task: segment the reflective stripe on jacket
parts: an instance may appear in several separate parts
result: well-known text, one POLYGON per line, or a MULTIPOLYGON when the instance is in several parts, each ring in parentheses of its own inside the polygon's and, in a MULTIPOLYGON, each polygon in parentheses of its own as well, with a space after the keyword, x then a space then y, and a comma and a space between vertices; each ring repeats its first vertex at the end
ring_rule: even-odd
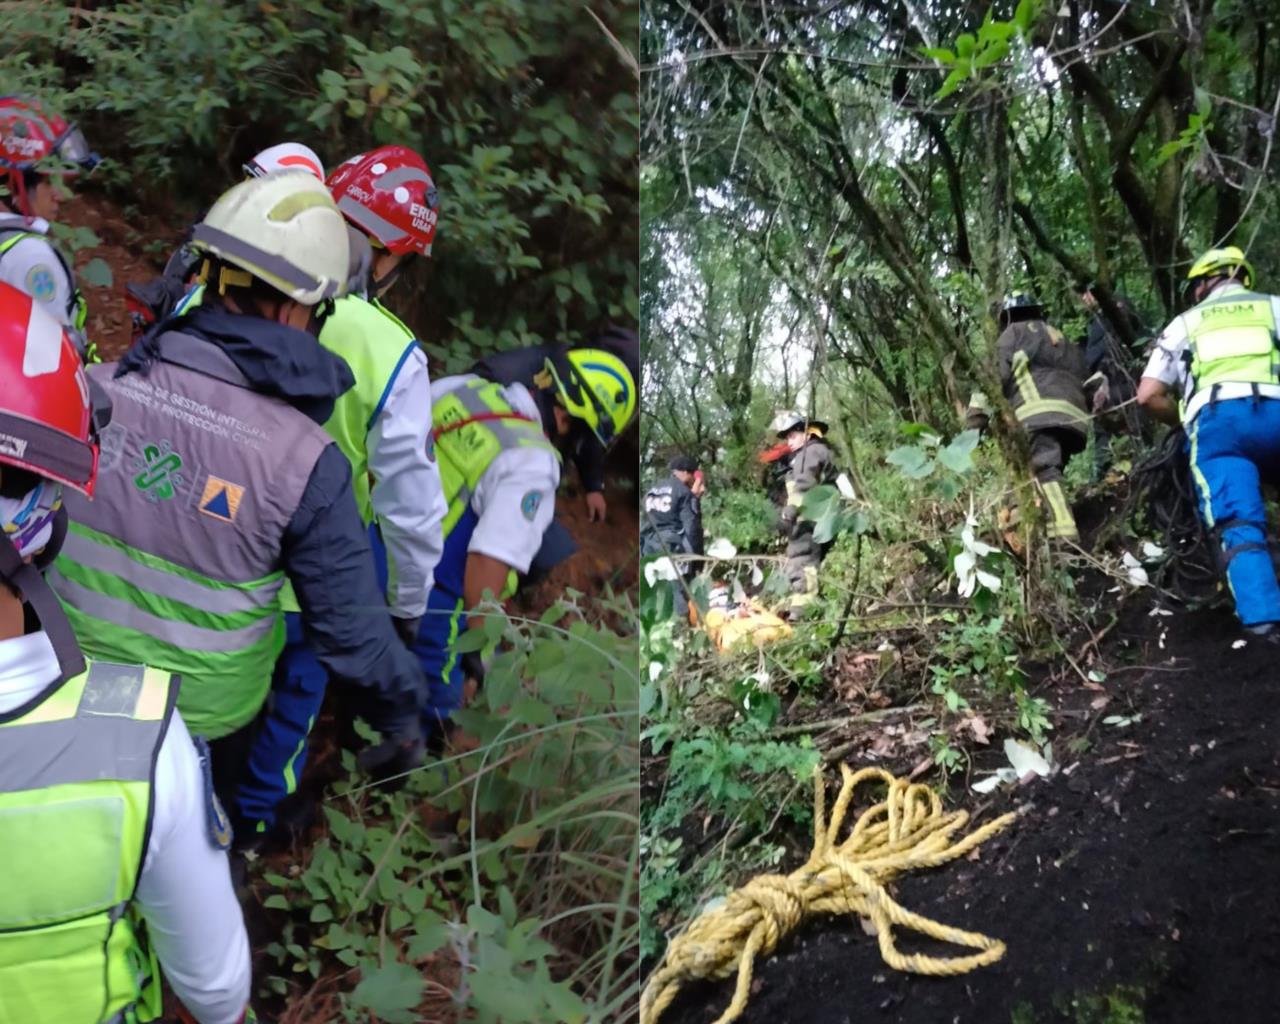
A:
POLYGON ((177 697, 176 681, 167 673, 141 667, 89 660, 85 673, 57 685, 40 700, 0 718, 0 847, 4 852, 4 885, 0 889, 0 1020, 28 1023, 151 1021, 161 1016, 161 994, 155 956, 147 947, 143 927, 131 904, 145 858, 152 814, 154 768, 177 697))
MULTIPOLYGON (((1280 344, 1271 296, 1232 288, 1224 294, 1213 294, 1183 315, 1187 336, 1186 358, 1188 362, 1189 379, 1182 411, 1184 422, 1189 421, 1204 403, 1213 400, 1215 390, 1223 385, 1274 385, 1280 382, 1280 344)), ((1234 398, 1238 389, 1233 388, 1230 392, 1234 398)))
POLYGON ((254 391, 229 357, 215 345, 191 335, 169 330, 157 339, 160 355, 147 375, 133 372, 112 380, 115 363, 89 369, 113 400, 113 420, 105 435, 95 501, 68 492, 65 497, 71 522, 67 543, 47 577, 63 601, 84 651, 95 657, 156 665, 183 676, 181 711, 193 733, 218 738, 250 722, 264 703, 285 632, 279 597, 283 581, 281 541, 322 452, 331 441, 322 428, 283 400, 254 391))
POLYGON ((996 344, 1004 393, 1020 423, 1028 430, 1052 428, 1067 429, 1085 436, 1088 432, 1089 418, 1083 389, 1084 357, 1078 345, 1070 342, 1055 328, 1039 319, 1012 323, 1001 334, 996 344))

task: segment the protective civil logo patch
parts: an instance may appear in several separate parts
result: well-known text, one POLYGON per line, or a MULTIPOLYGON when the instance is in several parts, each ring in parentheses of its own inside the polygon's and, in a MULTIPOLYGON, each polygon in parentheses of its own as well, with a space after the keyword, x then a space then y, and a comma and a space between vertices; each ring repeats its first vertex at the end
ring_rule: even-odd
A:
POLYGON ((46 265, 41 264, 34 267, 28 272, 25 283, 27 292, 36 300, 43 303, 49 303, 56 295, 56 285, 51 269, 46 265))
POLYGON ((530 491, 525 494, 521 500, 521 511, 526 520, 532 522, 535 517, 542 500, 542 493, 538 491, 530 491))
POLYGON ((245 486, 235 484, 212 475, 208 475, 198 507, 201 512, 214 518, 230 523, 234 522, 245 491, 245 486))
POLYGON ((182 473, 183 460, 179 453, 173 450, 169 441, 163 440, 157 443, 144 445, 142 456, 135 463, 134 468, 139 471, 134 479, 134 485, 152 502, 172 499, 177 491, 186 481, 182 473))

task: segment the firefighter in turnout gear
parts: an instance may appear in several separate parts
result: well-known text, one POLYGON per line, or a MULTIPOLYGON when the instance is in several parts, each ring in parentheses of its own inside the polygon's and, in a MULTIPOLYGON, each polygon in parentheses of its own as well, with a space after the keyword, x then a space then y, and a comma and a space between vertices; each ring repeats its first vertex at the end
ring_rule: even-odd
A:
POLYGON ((178 679, 150 666, 85 659, 59 603, 41 576, 68 533, 62 495, 73 490, 92 498, 101 466, 98 433, 111 415, 104 393, 87 380, 69 332, 23 292, 0 283, 0 445, 0 820, 0 847, 4 852, 4 885, 0 889, 0 1021, 40 1024, 152 1021, 161 1016, 160 968, 190 1015, 200 1024, 233 1024, 245 1020, 251 983, 250 945, 228 871, 226 819, 208 787, 207 763, 175 707, 178 679))
POLYGON ((433 382, 432 438, 448 504, 444 525, 444 552, 413 647, 428 678, 429 694, 421 709, 424 728, 435 745, 447 735, 451 713, 463 705, 465 678, 483 682, 483 665, 476 651, 460 655, 453 645, 463 630, 479 627, 484 618, 475 612, 486 599, 508 598, 539 555, 553 526, 555 493, 559 483, 561 455, 556 445, 572 435, 576 421, 583 420, 596 434, 610 438, 626 426, 636 407, 635 381, 623 363, 607 352, 585 349, 572 352, 553 391, 541 391, 516 383, 502 385, 471 373, 433 382))
POLYGON ((1280 298, 1254 291, 1254 271, 1241 249, 1233 246, 1207 251, 1187 273, 1192 307, 1177 317, 1160 334, 1139 385, 1138 400, 1157 420, 1184 426, 1201 517, 1222 548, 1222 559, 1241 623, 1248 631, 1280 639, 1280 590, 1267 546, 1266 511, 1259 484, 1280 482, 1280 298))
POLYGON ((0 195, 0 279, 27 293, 66 328, 83 358, 94 359, 96 355, 84 336, 88 305, 76 284, 70 264, 49 240, 51 221, 56 220, 65 188, 64 181, 82 171, 89 172, 100 162, 97 154, 91 152, 79 128, 44 110, 32 99, 13 96, 0 97, 0 182, 6 186, 7 195, 0 195))
POLYGON ((1066 460, 1086 447, 1090 420, 1084 388, 1085 367, 1082 349, 1045 321, 1043 306, 1025 292, 1006 297, 999 313, 1000 334, 996 342, 999 371, 1004 394, 1029 439, 1032 468, 1047 507, 1048 537, 1078 541, 1078 530, 1062 484, 1066 460))
POLYGON ((792 452, 785 482, 786 500, 779 517, 780 530, 787 539, 785 570, 793 592, 790 602, 790 609, 798 610, 813 602, 819 590, 818 570, 830 547, 830 542, 820 544, 814 538, 814 524, 799 517, 804 495, 817 485, 835 483, 837 472, 832 451, 825 438, 828 427, 824 422, 808 419, 793 410, 777 415, 772 425, 776 436, 785 441, 792 452))
POLYGON ((158 324, 118 363, 91 368, 90 375, 110 392, 115 408, 98 489, 106 501, 69 503, 74 526, 50 577, 86 650, 95 657, 145 662, 182 675, 181 708, 194 733, 218 740, 214 763, 244 844, 253 840, 275 805, 296 787, 312 706, 272 690, 273 669, 287 634, 281 592, 291 582, 302 608, 301 629, 329 673, 362 688, 369 705, 361 713, 400 749, 422 751, 415 706, 425 682, 416 661, 399 640, 378 590, 367 539, 353 491, 351 464, 323 426, 354 382, 348 365, 315 340, 347 273, 346 226, 322 182, 301 169, 252 179, 228 189, 193 233, 208 291, 196 308, 158 324))
MULTIPOLYGON (((704 554, 704 541, 699 486, 696 476, 698 465, 691 457, 680 455, 670 460, 671 475, 651 485, 643 497, 640 534, 640 554, 642 558, 672 554, 704 554)), ((680 580, 673 580, 671 585, 676 615, 681 621, 688 618, 688 601, 684 586, 680 580)), ((682 574, 687 577, 693 574, 691 565, 682 574)))

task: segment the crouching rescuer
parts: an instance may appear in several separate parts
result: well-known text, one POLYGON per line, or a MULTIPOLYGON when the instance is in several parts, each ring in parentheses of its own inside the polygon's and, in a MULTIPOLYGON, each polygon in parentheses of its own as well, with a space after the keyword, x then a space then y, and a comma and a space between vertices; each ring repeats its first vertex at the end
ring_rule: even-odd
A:
POLYGON ((432 382, 432 437, 448 508, 443 524, 444 551, 413 648, 426 674, 429 694, 422 706, 422 724, 431 742, 438 743, 447 736, 451 713, 463 705, 466 677, 482 681, 483 671, 478 654, 459 654, 454 646, 462 631, 482 624, 484 600, 507 599, 534 562, 549 562, 544 548, 555 543, 554 505, 562 458, 561 446, 570 442, 580 420, 606 449, 628 423, 637 406, 634 377, 620 358, 602 350, 576 349, 548 358, 541 377, 546 387, 497 383, 469 373, 432 382))
POLYGON ((1159 337, 1139 385, 1138 400, 1154 417, 1169 424, 1181 423, 1186 432, 1189 460, 1203 522, 1216 537, 1239 619, 1247 631, 1280 640, 1280 589, 1267 546, 1266 513, 1260 484, 1280 480, 1280 298, 1254 291, 1254 271, 1241 249, 1233 246, 1209 250, 1194 263, 1188 274, 1189 299, 1195 304, 1168 324, 1159 337))
POLYGON ((395 633, 377 584, 363 524, 353 496, 350 463, 322 426, 353 379, 348 366, 316 341, 317 334, 348 272, 347 227, 323 184, 304 170, 251 179, 228 189, 192 233, 207 288, 201 305, 158 324, 118 363, 92 368, 89 375, 111 395, 116 412, 105 442, 98 502, 68 502, 74 526, 50 577, 86 651, 99 658, 145 662, 183 676, 180 708, 194 733, 215 740, 214 761, 220 792, 229 794, 240 846, 254 840, 251 826, 296 783, 297 759, 310 725, 307 711, 271 693, 273 668, 286 636, 280 594, 287 578, 299 598, 303 632, 327 670, 368 697, 363 717, 398 744, 422 748, 415 712, 422 671, 395 633))
MULTIPOLYGON (((86 379, 70 334, 30 297, 0 282, 0 549, 0 848, 3 852, 3 884, 0 888, 0 1021, 27 1024, 120 1024, 158 1020, 163 1008, 159 969, 198 1024, 234 1024, 254 1017, 247 1007, 251 983, 249 944, 228 869, 226 820, 209 788, 207 752, 199 752, 175 706, 180 680, 155 665, 85 658, 57 598, 41 577, 68 535, 63 493, 94 497, 101 464, 98 432, 111 416, 106 396, 86 379)), ((92 505, 113 500, 99 492, 92 505)))

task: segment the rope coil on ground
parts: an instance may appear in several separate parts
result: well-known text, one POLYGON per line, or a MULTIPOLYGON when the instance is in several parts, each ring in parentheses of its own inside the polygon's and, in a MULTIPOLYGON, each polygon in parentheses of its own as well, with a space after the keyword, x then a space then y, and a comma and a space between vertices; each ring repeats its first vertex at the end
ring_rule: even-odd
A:
POLYGON ((747 1004, 756 956, 767 956, 786 934, 812 914, 858 914, 874 923, 883 961, 896 970, 939 976, 961 975, 1001 959, 1006 946, 996 939, 944 925, 906 910, 890 897, 885 887, 903 872, 938 866, 963 856, 1016 820, 1016 811, 1005 814, 957 840, 954 835, 969 823, 968 811, 944 812, 939 796, 926 785, 909 783, 878 767, 854 771, 842 763, 842 785, 828 821, 824 814, 825 793, 820 769, 815 769, 814 846, 808 861, 789 876, 760 875, 728 896, 723 904, 698 916, 670 945, 660 968, 650 978, 641 997, 640 1024, 656 1024, 687 980, 726 978, 738 971, 733 1000, 715 1024, 729 1024, 740 1016, 747 1004), (903 954, 896 948, 893 926, 911 930, 937 940, 978 950, 973 954, 951 958, 903 954), (889 785, 885 798, 861 814, 843 843, 836 839, 858 785, 873 781, 889 785))

